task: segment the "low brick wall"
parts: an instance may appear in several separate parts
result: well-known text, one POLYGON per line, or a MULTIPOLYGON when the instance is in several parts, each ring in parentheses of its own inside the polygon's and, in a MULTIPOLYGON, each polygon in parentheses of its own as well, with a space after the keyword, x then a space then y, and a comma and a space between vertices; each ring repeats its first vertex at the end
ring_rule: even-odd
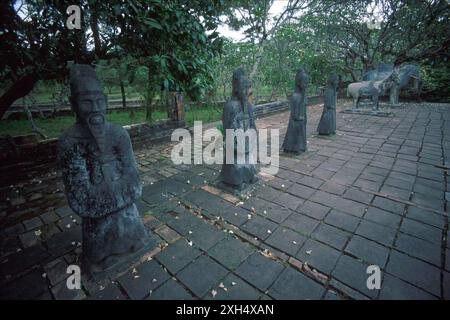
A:
MULTIPOLYGON (((278 101, 266 103, 264 104, 256 105, 254 109, 254 114, 256 118, 260 118, 271 114, 287 110, 289 109, 289 105, 287 100, 283 101, 278 101)), ((307 99, 307 105, 311 105, 323 103, 323 96, 321 95, 318 95, 314 96, 308 96, 307 99)))
MULTIPOLYGON (((1 179, 0 186, 6 186, 14 181, 16 182, 22 179, 28 179, 35 172, 50 168, 55 167, 58 139, 56 138, 39 141, 37 135, 28 135, 15 137, 7 136, 0 137, 0 173, 1 179)), ((170 139, 171 134, 174 129, 180 127, 184 127, 184 122, 180 123, 172 120, 164 120, 156 122, 152 127, 145 123, 123 126, 129 132, 133 147, 136 150, 142 147, 170 139)))

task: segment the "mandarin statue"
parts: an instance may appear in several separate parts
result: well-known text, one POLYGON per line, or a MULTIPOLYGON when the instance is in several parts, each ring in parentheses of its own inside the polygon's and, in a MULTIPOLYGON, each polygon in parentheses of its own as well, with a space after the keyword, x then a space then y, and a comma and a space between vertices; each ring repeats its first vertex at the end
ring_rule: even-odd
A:
MULTIPOLYGON (((230 129, 236 133, 241 130, 245 134, 253 134, 255 138, 257 135, 256 126, 253 111, 253 106, 249 100, 251 93, 251 83, 242 68, 239 68, 234 71, 232 79, 232 94, 231 99, 227 101, 224 107, 222 123, 225 133, 230 129)), ((232 161, 225 160, 219 177, 220 181, 234 189, 241 190, 248 185, 257 181, 257 172, 256 163, 257 159, 252 156, 257 147, 257 141, 251 141, 251 139, 244 139, 244 148, 240 148, 236 138, 234 141, 225 141, 225 149, 230 148, 234 155, 232 161), (238 163, 239 157, 243 160, 238 163)))
POLYGON ((140 182, 129 135, 125 129, 118 125, 106 121, 107 98, 93 68, 89 65, 74 64, 70 72, 70 103, 76 115, 76 123, 60 136, 58 146, 58 163, 61 170, 68 202, 72 210, 82 218, 82 258, 83 270, 92 275, 104 272, 147 244, 148 234, 135 204, 136 200, 140 197, 142 189, 140 182))
POLYGON ((324 103, 323 112, 318 126, 317 131, 320 135, 330 135, 335 134, 336 130, 336 93, 339 82, 339 77, 335 74, 331 74, 327 81, 327 86, 324 93, 324 103))
POLYGON ((309 77, 305 71, 301 68, 299 68, 296 74, 294 92, 289 99, 290 110, 291 110, 287 131, 283 143, 282 147, 285 152, 298 154, 307 150, 306 132, 307 116, 307 109, 306 104, 307 102, 306 91, 309 81, 309 77))

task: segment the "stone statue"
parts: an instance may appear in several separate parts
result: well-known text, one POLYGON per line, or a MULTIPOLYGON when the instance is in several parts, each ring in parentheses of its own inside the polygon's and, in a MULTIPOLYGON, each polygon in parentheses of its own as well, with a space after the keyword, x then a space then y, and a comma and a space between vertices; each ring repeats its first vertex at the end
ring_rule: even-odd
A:
POLYGON ((420 74, 419 66, 414 64, 404 64, 400 66, 395 66, 392 64, 388 64, 381 62, 374 70, 371 70, 364 74, 363 81, 368 81, 373 80, 377 81, 382 80, 390 76, 394 70, 397 72, 398 80, 394 78, 394 82, 393 86, 389 92, 390 96, 390 103, 395 105, 397 103, 398 105, 398 99, 400 92, 409 91, 418 98, 420 102, 420 95, 422 83, 421 79, 420 74))
MULTIPOLYGON (((232 95, 231 99, 227 101, 224 107, 222 123, 224 131, 228 129, 236 130, 241 129, 245 133, 249 130, 254 130, 255 135, 257 134, 255 121, 253 113, 253 106, 249 101, 249 96, 251 96, 251 85, 250 81, 245 74, 245 71, 241 68, 234 70, 232 81, 232 95)), ((243 152, 237 149, 237 140, 234 141, 234 163, 229 163, 224 160, 219 180, 237 190, 242 190, 247 184, 257 182, 257 176, 256 159, 252 162, 249 157, 251 153, 256 146, 246 139, 244 152, 245 163, 237 164, 237 158, 238 152, 243 152)), ((224 143, 230 143, 230 140, 224 143)))
POLYGON ((339 78, 335 73, 329 76, 327 82, 327 86, 324 93, 324 106, 323 111, 317 130, 318 134, 325 135, 335 134, 336 128, 336 92, 339 82, 339 78))
POLYGON ((400 79, 398 71, 395 68, 392 73, 392 85, 390 89, 390 93, 389 102, 392 106, 396 106, 399 104, 400 86, 400 79))
POLYGON ((374 80, 350 83, 347 88, 347 95, 353 98, 353 108, 358 110, 360 101, 363 98, 370 99, 372 102, 372 110, 377 111, 379 108, 379 97, 384 95, 387 91, 393 84, 393 75, 391 71, 391 74, 387 77, 382 80, 374 80))
POLYGON ((88 65, 76 64, 71 67, 70 75, 71 105, 76 115, 76 123, 61 135, 58 146, 58 163, 61 169, 68 203, 72 210, 82 218, 82 256, 83 270, 91 275, 101 273, 121 261, 128 255, 144 247, 148 240, 148 234, 134 202, 140 197, 142 189, 140 182, 129 135, 125 129, 118 125, 106 121, 107 98, 93 68, 88 65))
POLYGON ((296 73, 294 93, 292 95, 289 99, 289 103, 291 111, 289 121, 288 127, 282 147, 285 152, 298 154, 307 150, 306 132, 307 116, 306 103, 306 91, 309 81, 309 77, 305 71, 301 68, 299 68, 296 73))

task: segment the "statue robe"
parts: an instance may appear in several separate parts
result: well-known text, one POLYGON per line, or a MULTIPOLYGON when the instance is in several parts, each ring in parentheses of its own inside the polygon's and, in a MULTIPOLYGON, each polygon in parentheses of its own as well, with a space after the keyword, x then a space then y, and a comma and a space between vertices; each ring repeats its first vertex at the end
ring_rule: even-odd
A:
POLYGON ((325 91, 324 100, 324 106, 323 111, 317 130, 318 133, 322 135, 328 135, 335 134, 336 130, 336 90, 333 88, 327 87, 325 91))
POLYGON ((304 152, 307 148, 306 131, 307 118, 306 103, 306 96, 305 92, 294 92, 289 101, 291 111, 289 120, 288 127, 284 141, 282 147, 285 152, 298 153, 304 152))
MULTIPOLYGON (((245 183, 253 183, 256 179, 257 170, 255 165, 248 162, 248 153, 250 148, 256 148, 256 146, 250 146, 246 143, 246 164, 237 164, 237 160, 236 143, 234 144, 234 164, 228 164, 224 162, 220 175, 221 181, 232 186, 239 188, 245 183)), ((251 103, 247 103, 247 109, 245 113, 239 100, 233 98, 225 104, 223 112, 223 117, 222 121, 225 134, 227 129, 241 129, 245 132, 249 129, 254 129, 256 132, 256 126, 253 113, 253 107, 251 103)), ((224 151, 224 156, 227 154, 224 151)))
POLYGON ((95 141, 87 128, 78 123, 63 133, 59 140, 58 151, 58 162, 61 168, 67 197, 69 205, 75 213, 82 217, 83 241, 83 258, 91 264, 102 264, 106 258, 134 252, 145 245, 148 234, 134 202, 140 197, 142 189, 135 162, 130 139, 127 131, 120 126, 106 122, 106 135, 104 152, 100 153, 95 141))

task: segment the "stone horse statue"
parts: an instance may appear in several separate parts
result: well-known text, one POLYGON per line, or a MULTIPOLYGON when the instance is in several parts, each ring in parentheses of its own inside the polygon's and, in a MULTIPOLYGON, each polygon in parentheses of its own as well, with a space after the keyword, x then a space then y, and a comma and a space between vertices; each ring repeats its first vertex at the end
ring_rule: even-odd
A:
POLYGON ((358 82, 354 83, 350 83, 347 88, 347 96, 352 97, 354 103, 353 108, 357 109, 362 98, 370 99, 372 102, 372 110, 379 110, 379 97, 385 95, 388 90, 393 86, 394 82, 395 73, 391 72, 389 76, 381 80, 374 80, 358 82))
POLYGON ((393 64, 387 64, 382 62, 378 65, 376 69, 368 71, 363 77, 363 81, 379 81, 385 79, 391 75, 394 70, 398 73, 393 75, 398 77, 393 79, 394 83, 391 87, 389 91, 390 100, 390 104, 394 105, 398 104, 400 92, 405 90, 409 90, 420 99, 420 94, 422 83, 420 77, 419 66, 412 64, 404 64, 395 68, 393 64))

